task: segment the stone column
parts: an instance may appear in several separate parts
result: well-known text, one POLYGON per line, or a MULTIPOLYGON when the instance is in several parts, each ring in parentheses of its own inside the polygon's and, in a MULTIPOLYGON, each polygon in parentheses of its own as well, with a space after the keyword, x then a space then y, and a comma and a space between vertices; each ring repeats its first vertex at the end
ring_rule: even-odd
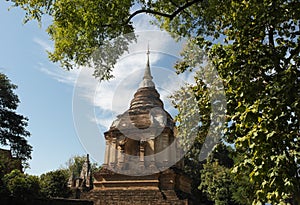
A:
POLYGON ((118 164, 119 156, 119 143, 117 139, 115 141, 115 160, 114 161, 116 166, 118 164))
POLYGON ((145 150, 144 145, 145 147, 145 143, 144 141, 140 141, 140 145, 139 149, 140 147, 139 151, 140 165, 141 169, 144 169, 145 167, 145 161, 144 163, 145 159, 144 156, 145 158, 145 150))
POLYGON ((154 158, 155 150, 155 138, 153 137, 152 136, 148 142, 149 150, 150 150, 149 152, 150 164, 150 168, 155 167, 155 156, 154 158))
POLYGON ((114 167, 116 159, 116 139, 112 139, 111 141, 110 152, 110 166, 113 167, 114 167))
POLYGON ((164 133, 163 132, 162 145, 163 143, 162 150, 164 154, 163 155, 163 166, 166 167, 168 166, 169 162, 169 149, 165 149, 169 146, 169 136, 164 133))
POLYGON ((117 165, 119 169, 122 169, 123 168, 124 160, 124 151, 121 146, 118 145, 117 148, 117 165))
POLYGON ((107 167, 109 165, 109 161, 110 149, 110 144, 108 140, 106 140, 105 155, 104 161, 104 165, 102 166, 107 167))

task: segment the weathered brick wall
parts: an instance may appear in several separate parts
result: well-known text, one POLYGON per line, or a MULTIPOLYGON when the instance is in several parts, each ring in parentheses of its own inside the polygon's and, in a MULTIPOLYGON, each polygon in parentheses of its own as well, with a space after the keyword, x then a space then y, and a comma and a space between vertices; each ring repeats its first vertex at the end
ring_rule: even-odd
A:
POLYGON ((94 203, 94 205, 187 205, 189 201, 185 200, 179 200, 174 191, 166 191, 162 192, 158 190, 100 190, 94 190, 89 192, 82 195, 84 199, 92 200, 94 203))

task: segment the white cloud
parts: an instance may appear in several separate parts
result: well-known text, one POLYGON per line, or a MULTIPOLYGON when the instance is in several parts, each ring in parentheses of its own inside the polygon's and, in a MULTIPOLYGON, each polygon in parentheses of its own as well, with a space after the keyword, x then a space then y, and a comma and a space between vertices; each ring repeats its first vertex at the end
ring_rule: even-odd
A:
POLYGON ((158 27, 154 25, 149 23, 150 21, 154 21, 155 19, 155 18, 148 15, 139 15, 133 18, 133 25, 136 30, 136 31, 151 30, 159 30, 159 28, 158 27))
MULTIPOLYGON (((142 79, 143 72, 146 65, 148 42, 150 47, 150 62, 152 71, 153 79, 161 93, 161 99, 167 102, 170 94, 186 82, 190 82, 191 75, 185 76, 177 76, 172 68, 172 61, 178 59, 180 51, 182 47, 182 42, 176 43, 167 33, 155 30, 150 31, 148 30, 144 31, 141 29, 137 32, 138 40, 129 47, 129 53, 125 53, 120 59, 116 65, 113 71, 114 78, 109 81, 99 83, 92 75, 94 71, 90 68, 83 68, 67 71, 55 66, 48 68, 44 65, 40 65, 41 71, 45 73, 58 81, 69 85, 74 86, 74 92, 78 92, 76 96, 89 103, 92 109, 98 109, 106 112, 106 115, 96 115, 92 121, 98 123, 106 128, 110 127, 113 117, 122 113, 129 108, 129 104, 142 79), (107 113, 111 112, 109 119, 107 113), (164 63, 165 60, 169 63, 164 63), (166 65, 161 66, 162 63, 166 65)), ((34 41, 44 48, 49 48, 49 45, 41 40, 34 41)), ((137 25, 144 25, 147 21, 143 18, 139 18, 140 21, 137 25)), ((170 103, 165 102, 166 107, 171 110, 170 103)))
MULTIPOLYGON (((102 161, 102 156, 99 155, 99 147, 104 146, 103 137, 99 138, 102 133, 107 130, 117 115, 122 113, 128 109, 134 94, 138 88, 142 78, 146 64, 147 58, 146 52, 149 42, 150 52, 150 65, 152 74, 156 87, 160 94, 166 110, 174 114, 176 111, 172 106, 168 98, 172 93, 186 82, 191 82, 193 74, 177 75, 172 67, 175 62, 179 57, 179 52, 182 50, 183 42, 175 42, 167 33, 156 30, 149 30, 152 26, 149 27, 148 21, 148 17, 136 18, 135 22, 139 29, 137 29, 137 42, 130 45, 129 52, 124 54, 117 63, 113 72, 114 78, 108 81, 99 83, 93 76, 93 68, 83 68, 66 71, 56 65, 50 65, 40 64, 41 71, 58 81, 70 86, 74 86, 73 103, 73 116, 75 128, 80 141, 87 151, 98 161, 102 161)), ((34 41, 44 49, 48 50, 52 48, 47 42, 36 38, 34 41)))
POLYGON ((64 83, 70 85, 74 85, 74 84, 76 81, 77 77, 79 73, 79 70, 73 70, 67 71, 62 69, 57 66, 53 66, 50 68, 49 68, 45 65, 44 64, 40 64, 39 66, 41 71, 50 76, 54 79, 58 81, 59 82, 64 83))
POLYGON ((41 49, 51 52, 54 50, 53 44, 52 46, 51 42, 44 40, 43 40, 39 38, 34 38, 33 41, 39 45, 41 47, 43 48, 41 49))

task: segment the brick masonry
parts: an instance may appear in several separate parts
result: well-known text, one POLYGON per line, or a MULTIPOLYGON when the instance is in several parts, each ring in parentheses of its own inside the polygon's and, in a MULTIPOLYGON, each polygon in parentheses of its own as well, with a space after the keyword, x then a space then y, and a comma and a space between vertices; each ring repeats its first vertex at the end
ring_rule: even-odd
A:
POLYGON ((166 191, 154 190, 103 190, 99 191, 93 190, 87 193, 83 197, 93 201, 95 205, 188 205, 188 199, 183 200, 179 200, 175 192, 171 190, 166 191))

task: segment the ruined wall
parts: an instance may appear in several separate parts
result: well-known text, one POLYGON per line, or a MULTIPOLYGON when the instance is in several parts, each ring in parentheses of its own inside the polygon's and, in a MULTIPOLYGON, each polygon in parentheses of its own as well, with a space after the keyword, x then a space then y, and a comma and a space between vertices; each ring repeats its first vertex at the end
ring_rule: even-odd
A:
POLYGON ((188 205, 188 200, 179 200, 174 191, 166 191, 162 192, 159 190, 103 190, 101 191, 91 191, 82 195, 83 198, 94 201, 94 205, 188 205))

